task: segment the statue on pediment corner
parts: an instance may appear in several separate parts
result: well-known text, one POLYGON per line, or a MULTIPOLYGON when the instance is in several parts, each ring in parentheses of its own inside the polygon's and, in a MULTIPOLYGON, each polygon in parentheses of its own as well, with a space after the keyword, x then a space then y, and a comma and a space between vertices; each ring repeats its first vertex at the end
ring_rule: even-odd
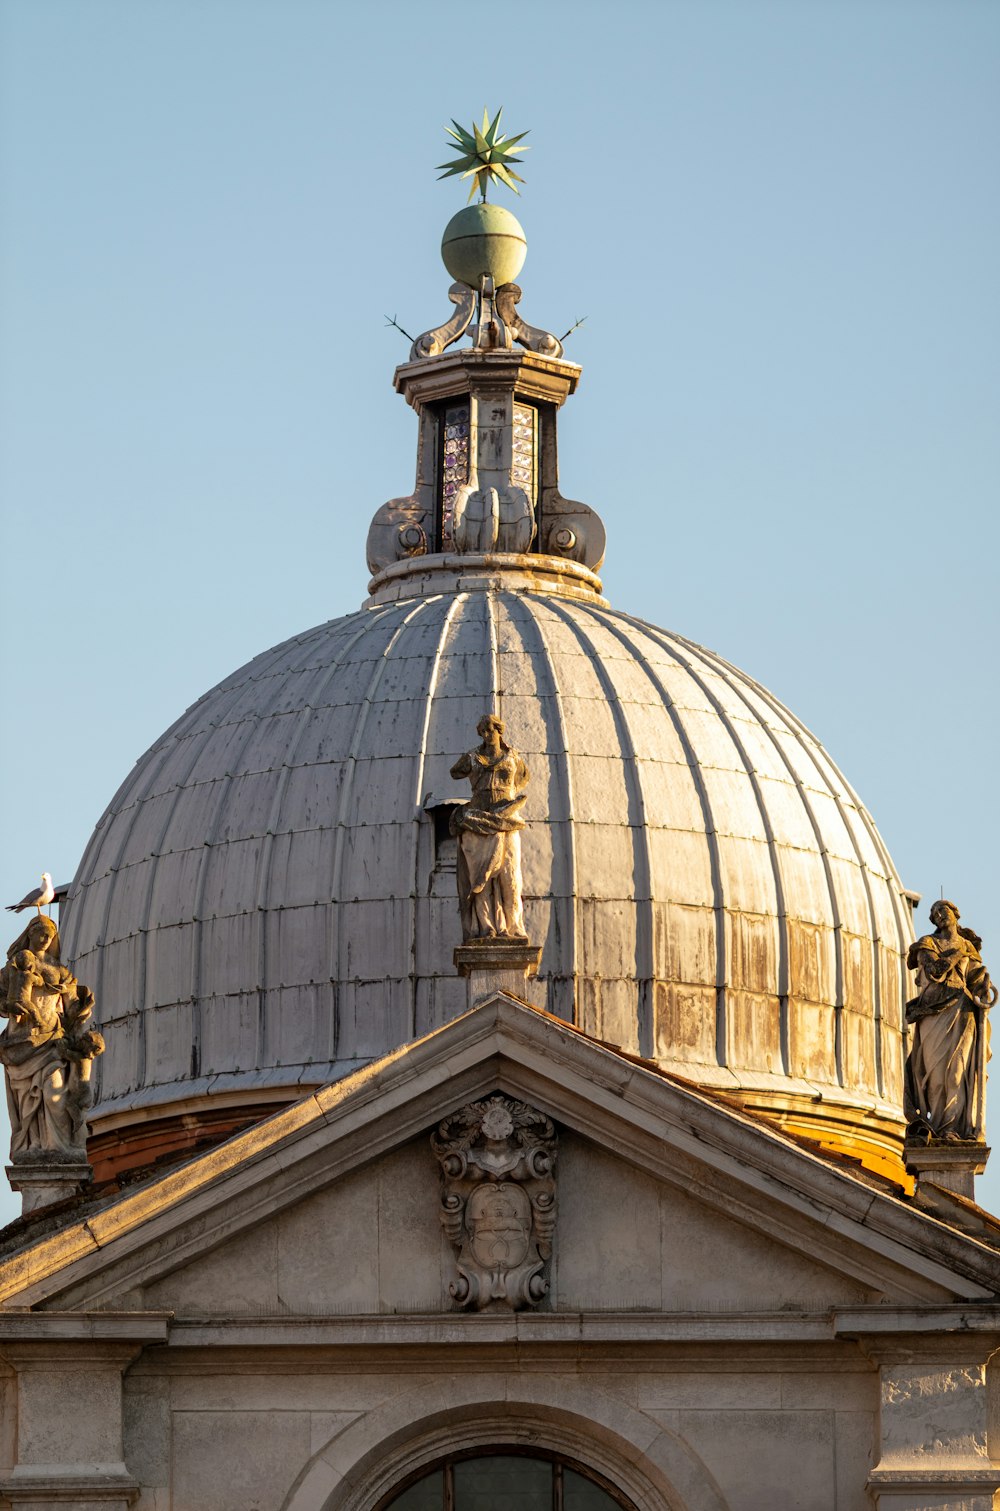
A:
POLYGON ((0 1015, 8 1020, 0 1036, 0 1062, 4 1067, 11 1131, 11 1158, 14 1164, 35 1160, 86 1160, 87 1113, 93 1102, 91 1075, 93 1059, 105 1049, 103 1037, 91 1026, 95 997, 61 962, 58 929, 53 920, 41 914, 33 919, 7 950, 7 963, 0 971, 0 1015))
POLYGON ((917 995, 906 1005, 906 1020, 910 1027, 910 1049, 906 1067, 907 1139, 911 1144, 981 1142, 984 1136, 986 1065, 989 1055, 988 1009, 997 1001, 997 992, 982 961, 980 936, 958 923, 960 913, 954 903, 942 899, 933 904, 929 913, 936 932, 917 939, 909 948, 907 965, 916 972, 917 995))

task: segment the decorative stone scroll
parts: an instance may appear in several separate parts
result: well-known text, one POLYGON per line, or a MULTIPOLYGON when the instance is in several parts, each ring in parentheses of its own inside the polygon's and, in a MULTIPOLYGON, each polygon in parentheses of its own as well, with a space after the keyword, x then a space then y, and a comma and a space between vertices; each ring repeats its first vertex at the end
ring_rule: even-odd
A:
POLYGON ((477 302, 476 291, 457 280, 451 286, 448 292, 448 298, 456 307, 456 312, 447 322, 420 335, 413 343, 410 355, 411 362, 426 357, 438 355, 462 336, 470 324, 476 312, 477 302))
POLYGON ((94 995, 61 964, 58 926, 47 916, 37 916, 9 948, 6 965, 0 971, 0 1013, 8 1022, 0 1036, 0 1063, 4 1065, 7 1101, 11 1125, 11 1164, 7 1172, 14 1188, 22 1191, 24 1211, 72 1193, 90 1174, 86 1150, 87 1114, 93 1101, 91 1071, 94 1058, 105 1050, 103 1037, 92 1026, 94 995))
POLYGON ((516 485, 500 489, 493 487, 461 490, 454 507, 454 545, 459 554, 527 553, 536 531, 535 511, 526 491, 516 485))
POLYGON ((493 279, 487 275, 482 278, 479 288, 475 289, 457 280, 449 287, 448 298, 456 307, 456 312, 449 320, 419 336, 411 346, 410 361, 439 355, 463 336, 479 313, 473 329, 473 344, 478 350, 510 349, 514 342, 539 355, 557 359, 563 356, 563 345, 552 333, 532 325, 522 319, 516 308, 522 297, 522 290, 518 284, 510 282, 495 288, 493 279))
POLYGON ((442 1187, 441 1223, 456 1254, 458 1277, 449 1286, 449 1293, 458 1307, 483 1311, 519 1310, 537 1305, 549 1288, 542 1272, 551 1255, 556 1216, 556 1193, 553 1169, 557 1152, 557 1136, 550 1118, 522 1102, 499 1094, 466 1106, 442 1121, 430 1142, 441 1167, 442 1187))
POLYGON ((953 903, 942 899, 931 906, 930 917, 936 931, 917 940, 910 946, 907 965, 916 972, 917 996, 907 1003, 906 1018, 911 1030, 911 1044, 906 1070, 908 1144, 982 1142, 985 1120, 986 1063, 989 1053, 988 1009, 997 1001, 997 992, 982 961, 980 936, 958 923, 959 911, 953 903))
POLYGON ((495 300, 497 313, 515 340, 527 349, 540 355, 559 359, 563 354, 563 345, 553 334, 529 324, 520 317, 515 307, 521 301, 522 291, 517 283, 510 282, 497 289, 495 300))

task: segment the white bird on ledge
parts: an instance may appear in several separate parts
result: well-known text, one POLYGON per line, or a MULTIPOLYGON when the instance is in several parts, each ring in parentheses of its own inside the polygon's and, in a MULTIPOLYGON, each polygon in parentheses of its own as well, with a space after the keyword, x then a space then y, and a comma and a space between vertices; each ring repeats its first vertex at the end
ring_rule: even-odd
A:
POLYGON ((51 875, 44 871, 41 876, 43 885, 32 890, 23 897, 19 903, 7 906, 6 910, 18 913, 35 905, 40 915, 43 907, 51 904, 55 896, 55 891, 51 875))

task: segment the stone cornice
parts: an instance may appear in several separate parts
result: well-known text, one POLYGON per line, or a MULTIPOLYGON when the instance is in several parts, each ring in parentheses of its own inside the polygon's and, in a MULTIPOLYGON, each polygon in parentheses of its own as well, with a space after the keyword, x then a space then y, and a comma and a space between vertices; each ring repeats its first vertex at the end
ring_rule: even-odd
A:
POLYGON ((146 1344, 166 1342, 173 1313, 164 1311, 136 1312, 39 1312, 12 1309, 0 1311, 0 1349, 12 1343, 37 1344, 87 1343, 104 1344, 146 1344))
POLYGON ((517 349, 480 351, 464 348, 400 365, 394 373, 394 386, 418 412, 423 404, 467 392, 471 386, 512 390, 538 401, 560 405, 576 390, 582 370, 578 364, 517 349))
POLYGON ((882 1305, 853 1308, 838 1308, 835 1314, 836 1334, 843 1337, 905 1335, 957 1330, 996 1334, 1000 1342, 1000 1305, 984 1304, 972 1306, 915 1307, 882 1305))
POLYGON ((46 1466, 20 1465, 8 1474, 0 1477, 0 1495, 11 1498, 18 1507, 35 1503, 44 1511, 55 1505, 64 1505, 71 1511, 80 1511, 81 1506, 99 1511, 110 1511, 114 1507, 131 1505, 139 1494, 140 1484, 122 1465, 82 1465, 68 1468, 65 1472, 55 1471, 46 1466))
MULTIPOLYGON (((887 1494, 933 1496, 946 1492, 951 1496, 974 1495, 981 1496, 988 1492, 1000 1489, 1000 1466, 985 1466, 981 1468, 905 1468, 901 1469, 881 1468, 871 1471, 868 1482, 869 1489, 887 1494)), ((944 1502, 939 1500, 939 1506, 944 1507, 944 1502)))

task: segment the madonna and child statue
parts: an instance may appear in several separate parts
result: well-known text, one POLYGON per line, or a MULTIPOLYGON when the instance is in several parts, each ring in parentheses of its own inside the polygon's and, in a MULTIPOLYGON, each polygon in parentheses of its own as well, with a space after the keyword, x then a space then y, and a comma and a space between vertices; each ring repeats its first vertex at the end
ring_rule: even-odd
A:
POLYGON ((104 1051, 104 1040, 92 1025, 94 996, 61 962, 58 928, 51 918, 38 913, 8 949, 6 963, 0 971, 0 1016, 7 1020, 0 1037, 0 1061, 4 1069, 11 1130, 12 1163, 86 1161, 87 1114, 92 1103, 91 1069, 94 1058, 104 1051))
POLYGON ((464 942, 495 941, 526 942, 523 908, 520 839, 529 772, 523 759, 504 738, 504 722, 494 715, 485 715, 476 726, 482 744, 461 756, 450 769, 454 780, 468 778, 472 789, 471 800, 456 809, 451 823, 458 842, 458 886, 464 942))

